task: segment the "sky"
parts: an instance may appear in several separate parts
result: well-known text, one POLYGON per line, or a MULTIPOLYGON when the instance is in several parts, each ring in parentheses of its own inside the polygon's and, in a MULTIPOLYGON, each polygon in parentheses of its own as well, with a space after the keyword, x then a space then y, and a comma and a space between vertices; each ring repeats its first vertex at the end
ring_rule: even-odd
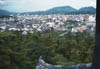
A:
POLYGON ((96 7, 96 0, 0 0, 0 9, 6 10, 12 12, 29 12, 38 11, 42 11, 47 10, 54 7, 65 6, 72 6, 74 8, 78 9, 82 7, 91 6, 96 7))

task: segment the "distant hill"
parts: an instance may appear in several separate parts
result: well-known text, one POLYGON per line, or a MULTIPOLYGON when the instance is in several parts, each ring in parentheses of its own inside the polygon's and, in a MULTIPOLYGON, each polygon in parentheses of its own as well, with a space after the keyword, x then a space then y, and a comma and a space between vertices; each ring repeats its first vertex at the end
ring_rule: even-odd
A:
MULTIPOLYGON (((92 7, 83 7, 78 10, 74 8, 73 8, 70 6, 64 6, 60 7, 57 7, 49 9, 45 11, 41 11, 33 12, 24 12, 20 13, 21 14, 95 14, 96 12, 96 8, 92 7)), ((15 14, 19 14, 19 13, 9 12, 4 10, 1 10, 0 8, 0 15, 4 15, 15 14)))
POLYGON ((9 15, 10 13, 10 12, 0 9, 0 15, 9 15))
POLYGON ((0 15, 8 15, 13 14, 17 14, 19 13, 11 12, 4 10, 0 9, 0 15))
POLYGON ((92 7, 82 7, 84 8, 80 8, 78 11, 78 12, 85 13, 90 13, 91 14, 96 13, 96 8, 92 7))
POLYGON ((48 10, 45 12, 54 13, 69 13, 77 11, 76 9, 71 7, 72 6, 65 6, 61 7, 56 7, 48 10))
POLYGON ((95 14, 96 12, 96 8, 92 7, 83 7, 78 10, 74 8, 73 8, 70 6, 65 6, 61 7, 57 7, 49 9, 45 11, 31 12, 27 12, 23 14, 95 14))
POLYGON ((29 12, 19 13, 22 14, 45 14, 46 11, 38 11, 34 12, 29 12))

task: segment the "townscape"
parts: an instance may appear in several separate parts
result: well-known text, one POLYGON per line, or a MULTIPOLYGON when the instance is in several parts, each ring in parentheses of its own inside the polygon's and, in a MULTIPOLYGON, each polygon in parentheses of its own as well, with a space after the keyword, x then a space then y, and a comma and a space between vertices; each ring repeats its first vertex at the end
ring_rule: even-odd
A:
POLYGON ((49 15, 9 15, 8 17, 4 17, 0 18, 0 32, 2 32, 7 30, 12 31, 10 30, 17 31, 15 30, 20 31, 24 32, 23 33, 23 34, 27 34, 28 32, 32 33, 37 32, 41 32, 45 31, 49 29, 54 29, 56 31, 67 31, 69 30, 73 33, 80 31, 81 32, 89 31, 91 32, 95 31, 96 17, 96 15, 85 14, 77 15, 69 15, 55 14, 51 14, 49 15))
POLYGON ((85 69, 91 67, 92 58, 94 45, 95 43, 95 38, 94 34, 95 34, 96 15, 95 14, 89 15, 91 14, 73 15, 56 14, 44 15, 32 15, 26 14, 28 15, 23 15, 17 14, 19 15, 0 16, 1 17, 0 20, 0 69, 67 69, 68 67, 73 68, 73 69, 75 68, 79 69, 83 68, 85 69), (41 63, 40 61, 39 57, 42 56, 43 58, 41 61, 45 61, 47 63, 41 63), (39 64, 38 62, 39 59, 39 64), (76 65, 79 64, 81 65, 76 65), (72 66, 67 66, 70 65, 72 66), (56 65, 58 66, 55 66, 56 65), (73 67, 74 64, 74 67, 73 67))
POLYGON ((96 60, 93 57, 95 45, 95 39, 96 41, 95 35, 97 31, 96 30, 96 0, 86 0, 88 1, 82 0, 77 0, 79 1, 71 0, 0 0, 0 69, 91 69, 92 62, 96 60))

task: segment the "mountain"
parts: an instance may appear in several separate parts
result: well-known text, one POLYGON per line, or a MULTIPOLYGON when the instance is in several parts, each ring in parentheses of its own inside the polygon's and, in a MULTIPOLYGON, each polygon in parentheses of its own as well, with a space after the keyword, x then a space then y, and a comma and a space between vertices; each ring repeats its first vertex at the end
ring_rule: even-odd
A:
POLYGON ((0 15, 9 15, 10 13, 10 12, 0 9, 0 15))
POLYGON ((90 13, 91 14, 96 13, 96 8, 95 8, 91 6, 89 7, 84 7, 79 9, 78 12, 85 13, 90 13))
POLYGON ((74 8, 73 8, 70 6, 61 6, 63 7, 58 7, 52 8, 48 10, 44 11, 32 12, 26 14, 95 14, 96 12, 96 8, 89 6, 91 7, 83 7, 78 10, 74 8))
POLYGON ((57 7, 49 9, 45 11, 41 11, 33 12, 24 12, 20 13, 10 12, 3 10, 0 9, 0 15, 4 15, 15 14, 95 14, 96 12, 96 8, 89 6, 91 7, 83 7, 78 10, 74 8, 73 8, 70 6, 64 6, 60 7, 57 7))
POLYGON ((67 14, 95 14, 96 12, 96 8, 95 8, 91 6, 87 7, 83 7, 78 10, 74 8, 73 8, 70 6, 64 6, 62 7, 56 7, 48 10, 45 12, 54 13, 67 14))
POLYGON ((29 12, 19 13, 22 14, 45 14, 46 11, 38 11, 34 12, 29 12))
POLYGON ((65 6, 61 7, 56 7, 48 10, 45 12, 54 13, 69 13, 77 11, 77 10, 73 8, 70 6, 65 6))
POLYGON ((0 15, 8 15, 13 14, 17 14, 19 13, 11 12, 4 10, 0 9, 0 15))

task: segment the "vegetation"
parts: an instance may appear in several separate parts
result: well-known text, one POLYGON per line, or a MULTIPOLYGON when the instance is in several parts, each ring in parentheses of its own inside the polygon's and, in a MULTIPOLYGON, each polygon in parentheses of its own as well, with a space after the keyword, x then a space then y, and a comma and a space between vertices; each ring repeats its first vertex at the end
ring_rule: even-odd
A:
POLYGON ((92 62, 92 57, 94 45, 95 38, 92 36, 90 36, 88 32, 84 33, 79 32, 73 35, 71 32, 68 32, 65 36, 61 37, 59 37, 59 32, 49 31, 47 31, 43 33, 36 32, 32 34, 28 33, 27 35, 22 35, 21 32, 16 31, 11 32, 7 31, 5 32, 1 32, 0 35, 0 69, 35 69, 36 64, 37 65, 39 57, 42 56, 43 56, 44 60, 49 63, 53 64, 66 65, 80 64, 84 63, 88 63, 92 62))

